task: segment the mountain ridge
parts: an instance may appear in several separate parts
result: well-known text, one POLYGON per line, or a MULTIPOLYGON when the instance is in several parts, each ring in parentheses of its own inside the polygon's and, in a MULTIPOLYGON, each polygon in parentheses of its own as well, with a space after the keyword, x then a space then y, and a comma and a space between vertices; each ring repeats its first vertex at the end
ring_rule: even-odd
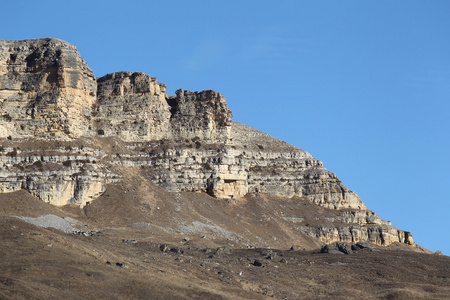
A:
POLYGON ((89 208, 107 192, 107 186, 118 184, 125 179, 142 177, 169 192, 197 192, 238 204, 248 198, 264 195, 306 200, 320 207, 340 212, 328 225, 310 227, 303 216, 277 216, 299 233, 308 235, 323 244, 335 242, 370 242, 384 247, 397 242, 418 249, 410 233, 396 228, 367 209, 357 194, 344 186, 336 175, 328 170, 309 153, 243 124, 231 120, 232 114, 222 94, 211 90, 196 92, 177 90, 176 95, 165 95, 166 87, 154 77, 138 72, 121 71, 96 78, 74 46, 61 40, 48 38, 20 41, 0 41, 0 92, 1 108, 0 137, 4 141, 1 153, 0 192, 15 192, 24 189, 45 202, 58 206, 73 205, 89 208), (132 178, 127 170, 136 170, 132 178))

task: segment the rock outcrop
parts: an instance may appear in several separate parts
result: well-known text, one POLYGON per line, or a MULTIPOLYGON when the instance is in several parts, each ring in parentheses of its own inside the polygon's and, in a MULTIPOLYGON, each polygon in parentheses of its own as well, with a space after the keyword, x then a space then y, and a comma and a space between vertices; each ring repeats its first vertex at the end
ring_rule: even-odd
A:
POLYGON ((248 194, 269 194, 290 198, 299 196, 325 209, 351 211, 340 226, 309 227, 297 224, 298 229, 325 243, 355 241, 368 241, 382 245, 398 242, 413 244, 411 234, 397 229, 369 212, 357 194, 344 186, 335 174, 329 171, 309 153, 247 126, 230 120, 232 115, 223 95, 214 91, 195 92, 179 90, 173 95, 166 95, 166 86, 150 76, 139 72, 118 72, 96 78, 74 46, 60 40, 48 38, 44 39, 16 41, 0 41, 0 137, 3 143, 0 152, 0 192, 9 192, 25 189, 40 199, 55 205, 77 204, 83 206, 103 193, 107 184, 119 181, 125 169, 132 168, 148 180, 171 192, 188 191, 205 192, 217 198, 237 199, 248 194))
POLYGON ((0 41, 0 113, 2 119, 0 125, 0 137, 59 139, 77 138, 91 134, 91 119, 92 107, 96 99, 96 81, 92 71, 81 57, 74 46, 60 40, 50 39, 45 39, 14 41, 0 41))
POLYGON ((119 72, 105 75, 97 80, 98 84, 97 102, 94 109, 95 121, 95 127, 98 135, 118 137, 123 140, 128 142, 133 141, 143 141, 160 140, 166 138, 168 130, 170 132, 170 107, 165 98, 166 85, 160 83, 154 78, 142 73, 123 72, 119 72))
POLYGON ((139 72, 118 72, 103 76, 97 80, 98 84, 97 101, 94 109, 95 121, 95 127, 99 136, 109 136, 118 137, 125 142, 145 142, 169 139, 176 140, 196 139, 212 143, 225 142, 229 137, 229 131, 231 112, 226 103, 223 95, 214 91, 195 92, 178 90, 175 96, 165 94, 166 86, 158 82, 155 78, 139 72))
MULTIPOLYGON (((18 147, 1 147, 0 152, 0 192, 13 192, 24 188, 33 195, 46 202, 54 205, 61 206, 68 204, 76 204, 82 206, 93 200, 104 192, 106 184, 118 181, 120 177, 107 169, 100 161, 105 154, 101 149, 95 149, 88 145, 84 146, 71 145, 67 143, 57 145, 49 143, 37 145, 26 141, 13 143, 18 147)), ((89 140, 81 143, 88 144, 89 140)))
POLYGON ((219 93, 211 90, 196 92, 178 90, 175 97, 169 96, 167 101, 171 106, 172 115, 171 119, 173 136, 176 140, 183 139, 199 139, 206 142, 219 144, 228 141, 230 137, 229 130, 230 122, 232 114, 225 101, 225 97, 219 93))

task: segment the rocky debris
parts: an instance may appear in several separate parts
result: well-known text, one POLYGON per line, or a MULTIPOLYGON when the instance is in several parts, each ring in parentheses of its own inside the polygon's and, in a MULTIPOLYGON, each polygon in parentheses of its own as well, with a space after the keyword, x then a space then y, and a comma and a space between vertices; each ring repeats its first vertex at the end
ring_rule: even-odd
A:
POLYGON ((4 285, 8 287, 10 287, 14 285, 14 283, 13 279, 10 278, 0 277, 0 282, 4 285))
POLYGON ((230 240, 234 240, 239 238, 239 236, 233 232, 227 230, 216 224, 209 224, 212 222, 204 223, 197 221, 195 221, 190 224, 180 224, 179 223, 178 228, 181 232, 186 234, 211 232, 214 236, 218 237, 222 237, 230 240))
POLYGON ((229 248, 225 247, 220 247, 218 248, 214 251, 214 255, 218 256, 225 255, 229 255, 233 253, 233 250, 229 248))
POLYGON ((177 247, 172 247, 171 246, 170 251, 175 253, 180 254, 184 253, 184 249, 177 247))
POLYGON ((276 252, 271 249, 265 249, 261 251, 261 256, 265 257, 265 258, 270 260, 274 260, 278 255, 276 252))
POLYGON ((167 252, 171 249, 170 248, 168 245, 164 244, 161 244, 163 245, 159 245, 161 246, 159 247, 162 252, 167 252))
POLYGON ((339 251, 343 252, 345 254, 351 254, 354 252, 351 250, 351 246, 347 245, 349 244, 343 243, 336 243, 336 245, 339 251))
POLYGON ((357 243, 356 244, 351 246, 352 250, 356 251, 362 249, 370 248, 370 244, 369 243, 359 242, 357 243))
POLYGON ((321 253, 340 254, 352 254, 353 252, 351 248, 352 247, 347 244, 343 243, 335 243, 335 244, 323 246, 321 250, 320 251, 321 253))
POLYGON ((80 235, 88 237, 86 236, 92 236, 98 233, 99 231, 95 229, 93 230, 86 230, 88 231, 82 230, 75 230, 71 233, 74 235, 80 235))
POLYGON ((337 242, 332 244, 325 245, 321 248, 320 252, 322 253, 339 254, 351 254, 355 251, 359 251, 364 249, 368 249, 372 252, 380 251, 379 250, 375 248, 371 248, 370 244, 369 243, 365 243, 359 242, 355 244, 351 244, 337 242))
POLYGON ((226 255, 231 255, 233 252, 233 250, 229 248, 225 247, 220 247, 214 250, 208 248, 204 250, 205 253, 210 254, 209 257, 210 258, 220 257, 226 255))
POLYGON ((159 247, 160 251, 163 252, 173 252, 179 254, 180 254, 184 253, 184 249, 177 247, 172 247, 166 244, 161 244, 159 247))
POLYGON ((53 228, 68 233, 72 233, 78 230, 73 227, 80 223, 73 218, 67 217, 62 218, 55 215, 43 215, 35 218, 31 217, 18 216, 16 217, 26 222, 40 227, 47 228, 53 228))
POLYGON ((277 254, 275 253, 271 254, 269 254, 266 258, 266 259, 273 260, 277 257, 277 254))
POLYGON ((307 249, 303 248, 302 248, 298 246, 292 245, 294 246, 291 246, 289 250, 292 251, 303 251, 301 250, 305 251, 307 249))
POLYGON ((258 267, 262 267, 263 266, 262 262, 258 260, 254 260, 251 264, 254 266, 258 267))
POLYGON ((190 240, 188 237, 184 237, 186 238, 182 238, 184 239, 180 241, 180 243, 187 244, 188 244, 190 240))
POLYGON ((107 261, 106 264, 111 265, 122 268, 128 268, 128 264, 124 262, 117 262, 107 261))
POLYGON ((122 243, 127 244, 136 244, 138 241, 134 239, 122 239, 122 243))
POLYGON ((95 229, 91 230, 83 230, 75 228, 80 225, 80 222, 70 217, 61 217, 54 215, 43 215, 35 218, 31 217, 18 216, 16 217, 26 222, 34 225, 39 227, 48 228, 53 228, 62 231, 66 233, 70 233, 74 235, 91 236, 99 233, 99 230, 95 229))
POLYGON ((178 257, 174 260, 180 263, 185 262, 184 258, 182 257, 178 257))
POLYGON ((333 245, 326 245, 322 247, 320 251, 321 253, 338 254, 343 254, 343 252, 339 250, 339 247, 335 244, 333 245))

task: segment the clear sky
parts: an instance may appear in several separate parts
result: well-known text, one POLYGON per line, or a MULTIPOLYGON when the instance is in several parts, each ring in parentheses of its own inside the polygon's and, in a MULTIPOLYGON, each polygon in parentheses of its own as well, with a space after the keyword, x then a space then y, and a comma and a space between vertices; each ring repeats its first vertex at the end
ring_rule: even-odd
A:
POLYGON ((191 90, 213 89, 224 94, 234 115, 233 119, 275 136, 309 152, 324 163, 325 167, 336 173, 345 185, 358 193, 368 208, 401 229, 411 231, 416 242, 433 251, 439 250, 450 256, 450 169, 450 0, 399 1, 303 1, 297 0, 281 1, 214 1, 169 1, 105 1, 101 0, 55 1, 0 0, 0 39, 8 40, 50 37, 60 38, 75 45, 98 77, 120 70, 140 71, 156 77, 167 85, 169 94, 180 88, 191 90))

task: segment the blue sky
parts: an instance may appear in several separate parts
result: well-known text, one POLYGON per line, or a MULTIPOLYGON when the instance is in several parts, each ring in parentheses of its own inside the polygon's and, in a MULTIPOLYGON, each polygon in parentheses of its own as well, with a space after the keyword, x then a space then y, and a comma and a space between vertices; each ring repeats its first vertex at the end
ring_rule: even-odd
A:
POLYGON ((339 177, 346 186, 357 192, 368 207, 395 226, 412 232, 417 243, 433 251, 440 250, 450 256, 449 196, 450 110, 450 1, 282 1, 113 1, 2 1, 0 5, 0 39, 15 39, 56 37, 74 44, 97 76, 121 70, 140 71, 154 76, 167 85, 169 94, 180 88, 191 90, 213 89, 224 94, 236 120, 273 135, 311 153, 339 177))

